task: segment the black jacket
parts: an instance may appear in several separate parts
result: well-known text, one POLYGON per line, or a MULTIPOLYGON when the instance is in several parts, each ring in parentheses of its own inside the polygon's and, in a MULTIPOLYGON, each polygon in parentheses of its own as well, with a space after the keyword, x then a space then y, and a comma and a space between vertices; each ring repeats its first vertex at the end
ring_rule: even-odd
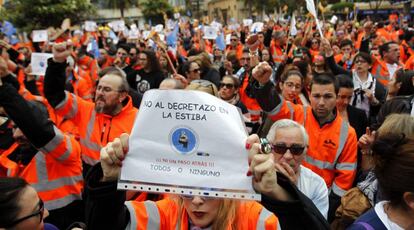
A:
MULTIPOLYGON (((85 181, 85 191, 86 213, 87 225, 89 229, 125 229, 130 220, 129 212, 124 204, 126 196, 126 191, 117 191, 117 182, 100 182, 102 176, 102 169, 99 162, 89 172, 85 181)), ((276 214, 280 222, 281 228, 285 230, 294 229, 329 229, 329 225, 312 202, 282 175, 278 174, 278 183, 293 196, 294 201, 290 202, 281 202, 273 200, 268 197, 262 195, 262 206, 276 214)))

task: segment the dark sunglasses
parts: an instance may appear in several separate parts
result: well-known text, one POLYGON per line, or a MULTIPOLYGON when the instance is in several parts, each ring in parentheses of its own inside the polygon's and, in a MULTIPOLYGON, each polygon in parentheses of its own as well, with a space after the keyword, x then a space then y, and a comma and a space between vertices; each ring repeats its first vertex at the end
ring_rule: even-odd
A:
POLYGON ((220 83, 220 86, 218 87, 222 88, 225 87, 229 89, 230 89, 234 88, 234 84, 228 83, 220 83))
POLYGON ((40 198, 38 205, 39 206, 39 210, 29 215, 18 219, 14 221, 8 226, 5 228, 9 228, 18 224, 23 221, 36 216, 40 215, 39 222, 39 223, 43 220, 44 210, 44 203, 40 198))
POLYGON ((189 71, 195 73, 197 72, 200 72, 200 69, 198 68, 197 69, 191 70, 189 71))
POLYGON ((301 145, 297 144, 294 144, 289 147, 286 144, 282 143, 278 143, 273 145, 272 144, 272 148, 275 153, 280 154, 284 154, 289 150, 292 155, 301 155, 304 151, 305 147, 301 145))

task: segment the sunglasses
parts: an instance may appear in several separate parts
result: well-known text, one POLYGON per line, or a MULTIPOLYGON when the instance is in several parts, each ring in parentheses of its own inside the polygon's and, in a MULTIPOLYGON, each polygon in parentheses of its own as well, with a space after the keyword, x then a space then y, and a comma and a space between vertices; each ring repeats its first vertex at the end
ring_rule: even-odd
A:
POLYGON ((44 213, 44 203, 40 198, 38 205, 39 206, 39 210, 29 215, 18 219, 14 221, 7 227, 5 228, 9 228, 18 224, 30 218, 40 215, 39 223, 42 222, 44 213))
POLYGON ((195 73, 197 72, 200 72, 200 69, 198 68, 197 69, 191 70, 189 71, 195 73))
POLYGON ((360 64, 358 63, 364 64, 362 63, 367 63, 367 61, 359 59, 360 60, 356 60, 355 63, 356 64, 360 64))
POLYGON ((234 84, 228 83, 220 83, 220 86, 218 87, 222 88, 225 87, 229 89, 230 89, 234 88, 234 84))
POLYGON ((272 144, 272 149, 275 153, 280 154, 284 154, 289 150, 292 155, 300 155, 304 152, 305 146, 304 146, 297 144, 292 144, 289 148, 286 144, 282 143, 278 143, 273 145, 272 144))

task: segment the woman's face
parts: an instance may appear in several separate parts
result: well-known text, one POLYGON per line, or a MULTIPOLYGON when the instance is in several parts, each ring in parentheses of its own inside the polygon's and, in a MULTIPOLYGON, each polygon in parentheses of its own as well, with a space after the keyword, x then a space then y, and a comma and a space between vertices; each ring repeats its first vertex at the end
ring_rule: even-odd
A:
POLYGON ((212 199, 208 198, 208 199, 198 196, 195 196, 191 198, 182 198, 183 200, 184 207, 186 210, 190 219, 191 219, 192 223, 198 227, 204 228, 209 226, 215 219, 217 217, 218 211, 222 201, 221 199, 212 199))
POLYGON ((311 42, 311 48, 315 50, 319 49, 319 41, 315 39, 314 38, 311 42))
POLYGON ((370 65, 365 59, 359 56, 357 57, 356 58, 354 62, 355 66, 355 70, 359 73, 366 72, 368 72, 371 66, 370 65))
POLYGON ((219 95, 221 99, 227 100, 231 99, 236 93, 236 91, 234 83, 232 79, 228 77, 224 77, 220 83, 219 95))
POLYGON ((262 52, 262 61, 269 61, 270 59, 270 55, 268 50, 264 49, 262 52))
POLYGON ((38 214, 24 220, 16 224, 12 229, 29 229, 38 230, 43 229, 44 225, 43 219, 49 215, 49 212, 43 207, 42 202, 38 196, 38 195, 34 188, 28 185, 22 192, 19 199, 18 204, 20 211, 17 216, 16 220, 38 213, 38 214))
POLYGON ((138 65, 144 68, 149 67, 147 66, 148 64, 148 58, 146 54, 144 53, 139 53, 138 60, 138 65))
POLYGON ((196 79, 200 79, 200 67, 196 62, 192 62, 190 65, 189 69, 187 73, 187 77, 189 81, 196 80, 196 79))
POLYGON ((168 63, 167 59, 163 56, 161 55, 159 59, 160 64, 162 68, 167 68, 168 63))
POLYGON ((289 101, 292 101, 297 98, 302 88, 302 84, 301 77, 297 75, 291 75, 283 82, 279 82, 283 98, 289 101))

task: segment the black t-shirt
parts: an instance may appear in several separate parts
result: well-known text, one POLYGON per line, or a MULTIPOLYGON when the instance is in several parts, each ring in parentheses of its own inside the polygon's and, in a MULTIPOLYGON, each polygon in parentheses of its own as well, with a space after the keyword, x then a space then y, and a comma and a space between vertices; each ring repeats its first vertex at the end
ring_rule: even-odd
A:
POLYGON ((142 69, 140 70, 134 71, 130 73, 127 77, 128 82, 131 88, 132 88, 138 91, 139 93, 144 94, 147 90, 151 89, 158 88, 164 77, 163 73, 160 71, 155 71, 147 73, 142 69))

